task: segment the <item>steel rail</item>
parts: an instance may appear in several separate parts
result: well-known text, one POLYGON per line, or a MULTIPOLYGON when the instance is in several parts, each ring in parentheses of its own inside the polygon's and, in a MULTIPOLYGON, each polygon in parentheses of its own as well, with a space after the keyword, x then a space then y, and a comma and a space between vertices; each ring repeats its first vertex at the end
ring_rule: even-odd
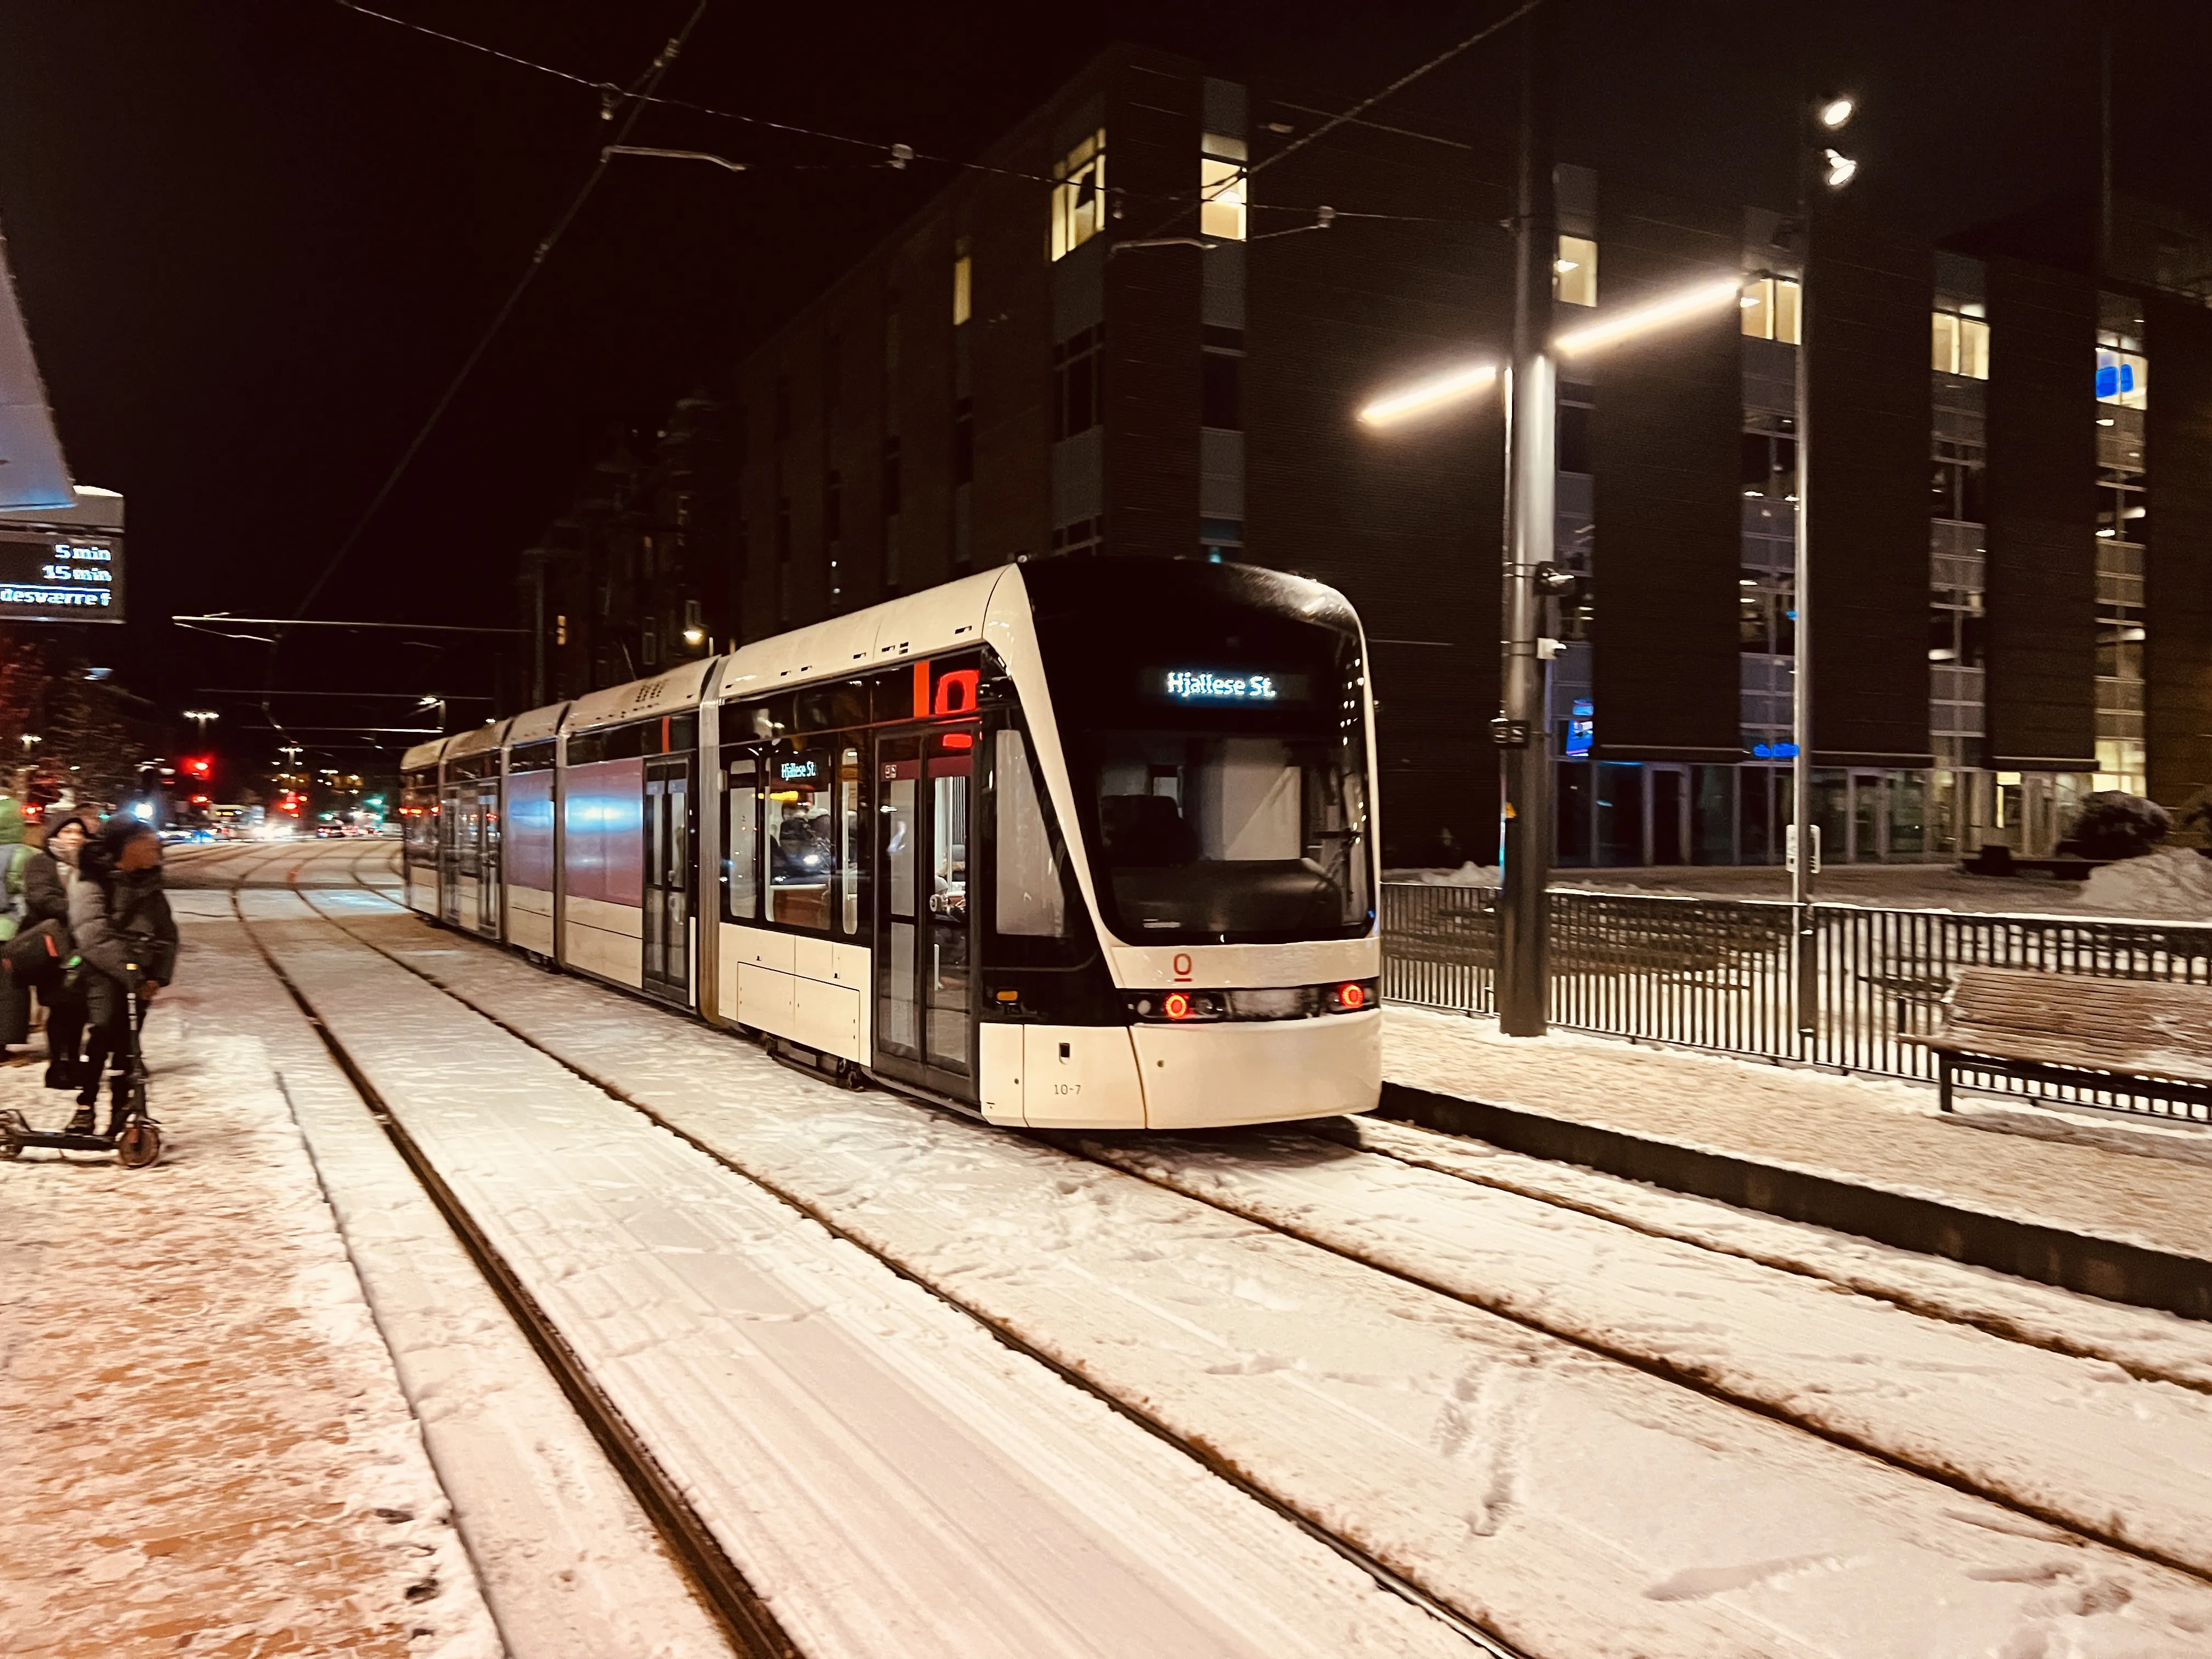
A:
MULTIPOLYGON (((349 939, 402 968, 576 1077, 647 1120, 868 1256, 899 1278, 975 1322, 1005 1346, 1042 1365, 1065 1382, 1180 1452, 1363 1571, 1376 1583, 1443 1624, 1487 1659, 1530 1659, 1472 1618, 1397 1572, 1355 1542, 1326 1528, 1259 1485, 1220 1455, 1101 1387, 1088 1376, 1030 1342, 1008 1325, 927 1279, 787 1188, 745 1168, 698 1136, 629 1093, 618 1083, 570 1060, 403 957, 368 939, 314 903, 309 888, 294 887, 298 897, 321 920, 349 939)), ((972 1127, 975 1121, 932 1103, 918 1103, 972 1127)))
MULTIPOLYGON (((744 1659, 803 1659, 799 1650, 642 1438, 631 1427, 418 1144, 392 1113, 384 1097, 259 935, 240 900, 242 882, 230 888, 233 913, 247 939, 349 1081, 538 1355, 670 1548, 678 1565, 744 1659)), ((286 887, 321 921, 354 937, 313 903, 298 883, 296 862, 286 878, 286 887)), ((355 870, 356 879, 365 890, 378 890, 355 870)))

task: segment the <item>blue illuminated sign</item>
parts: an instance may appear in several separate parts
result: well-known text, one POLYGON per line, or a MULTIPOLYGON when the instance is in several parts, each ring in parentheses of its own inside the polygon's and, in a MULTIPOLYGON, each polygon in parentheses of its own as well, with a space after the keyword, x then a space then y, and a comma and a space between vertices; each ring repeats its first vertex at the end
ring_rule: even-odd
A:
POLYGON ((1228 674, 1200 670, 1169 670, 1164 676, 1164 689, 1169 697, 1185 702, 1271 702, 1278 700, 1282 692, 1274 676, 1265 674, 1228 674))
POLYGON ((2100 366, 2096 372, 2096 396, 2100 399, 2112 399, 2135 390, 2135 373, 2132 364, 2124 363, 2100 366))
POLYGON ((1761 759, 1792 759, 1798 754, 1797 745, 1793 743, 1784 742, 1772 744, 1760 743, 1753 744, 1751 751, 1754 757, 1761 759))
POLYGON ((819 778, 819 763, 816 759, 785 761, 779 763, 779 778, 784 781, 811 781, 819 778))

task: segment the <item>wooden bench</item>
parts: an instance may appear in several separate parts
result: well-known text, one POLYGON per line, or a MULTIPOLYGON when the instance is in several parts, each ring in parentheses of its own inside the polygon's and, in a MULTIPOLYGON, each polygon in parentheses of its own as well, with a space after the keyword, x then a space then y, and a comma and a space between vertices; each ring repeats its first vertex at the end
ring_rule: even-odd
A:
POLYGON ((2212 986, 2118 979, 1983 967, 1964 967, 1944 1004, 1942 1026, 1925 1043, 1938 1054, 1941 1109, 1951 1111, 1954 1075, 1960 1072, 1987 1073, 2085 1089, 2109 1089, 2212 1109, 2212 986))

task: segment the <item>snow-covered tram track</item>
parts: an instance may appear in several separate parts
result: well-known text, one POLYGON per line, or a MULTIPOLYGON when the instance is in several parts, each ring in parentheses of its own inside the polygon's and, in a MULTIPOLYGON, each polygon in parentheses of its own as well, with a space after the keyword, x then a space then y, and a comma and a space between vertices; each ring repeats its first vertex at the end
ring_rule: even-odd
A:
MULTIPOLYGON (((838 1239, 866 1255, 899 1279, 980 1326, 1006 1347, 1047 1369, 1062 1381, 1202 1467, 1216 1477, 1343 1559, 1382 1587, 1430 1617, 1488 1659, 1527 1659, 1526 1656, 1376 1559, 1354 1541, 1331 1531, 1282 1502, 1212 1449, 1182 1435, 1166 1423, 1104 1389, 1083 1372, 1030 1342, 1009 1325, 924 1279, 838 1223, 831 1214, 794 1191, 741 1166, 608 1079, 574 1063, 519 1027, 492 1014, 443 984, 435 975, 356 933, 315 903, 311 890, 292 883, 295 892, 323 920, 490 1023, 708 1157, 738 1177, 759 1187, 838 1239)), ((356 878, 356 884, 374 892, 374 885, 356 878)))
POLYGON ((1065 1151, 1528 1328, 2045 1524, 2212 1583, 2212 1553, 2200 1521, 2212 1508, 2212 1407, 2198 1384, 2023 1343, 1947 1312, 1927 1315, 1823 1281, 1815 1297, 1779 1294, 1762 1263, 1723 1253, 1724 1267, 1694 1260, 1705 1246, 1499 1187, 1529 1208, 1503 1223, 1494 1211, 1449 1215, 1430 1192, 1431 1214, 1406 1214, 1404 1187, 1300 1178, 1351 1156, 1430 1174, 1428 1163, 1302 1132, 1242 1132, 1212 1139, 1162 1137, 1124 1146, 1067 1133, 1046 1137, 1065 1151), (1983 1340, 2048 1352, 2050 1364, 2016 1360, 2002 1369, 2043 1387, 1969 1392, 1975 1371, 2001 1368, 1974 1351, 1983 1340), (1626 1261, 1601 1234, 1621 1230, 1674 1250, 1666 1263, 1626 1261), (1565 1258, 1588 1249, 1631 1282, 1598 1287, 1608 1275, 1565 1258), (2138 1421, 2148 1407, 2172 1437, 2100 1432, 2138 1421), (1917 1370, 1928 1380, 1916 1398, 1897 1388, 1893 1373, 1917 1370), (1952 1328, 1963 1342, 1927 1341, 1926 1324, 1952 1328), (2118 1490, 2150 1503, 2116 1503, 2118 1490))
MULTIPOLYGON (((591 1376, 587 1367, 412 1135, 392 1113, 384 1097, 258 933, 232 885, 233 910, 246 937, 313 1031, 555 1379, 667 1545, 702 1600, 714 1610, 737 1650, 749 1659, 799 1659, 770 1610, 732 1562, 686 1497, 591 1376)), ((254 872, 268 868, 273 859, 252 866, 254 872)))
MULTIPOLYGON (((1894 1628, 1866 1610, 1868 1595, 1895 1600, 1917 1570, 1876 1571, 1875 1581, 1889 1580, 1869 1593, 1859 1571, 1884 1552, 1775 1552, 1770 1559, 1737 1566, 1695 1567, 1652 1582, 1642 1592, 1646 1610, 1654 1601, 1683 1613, 1705 1613, 1663 1636, 1628 1609, 1637 1604, 1605 1606, 1614 1590, 1609 1578, 1634 1569, 1619 1559, 1625 1547, 1632 1554, 1652 1542, 1651 1526, 1663 1540, 1650 1554, 1657 1559, 1669 1557, 1680 1547, 1668 1534, 1682 1523, 1684 1502, 1693 1510, 1710 1506, 1705 1492, 1677 1492, 1711 1480, 1714 1471, 1677 1471, 1656 1478, 1649 1525, 1626 1525, 1617 1512, 1601 1520, 1584 1515, 1580 1533, 1553 1534, 1547 1560, 1561 1560, 1559 1540, 1578 1535, 1577 1548, 1589 1559, 1561 1566, 1555 1604, 1588 1596, 1587 1607, 1577 1607, 1578 1617, 1553 1620, 1558 1607, 1532 1606, 1546 1601, 1545 1595, 1509 1595, 1489 1601, 1495 1582, 1471 1579, 1433 1553, 1432 1547, 1393 1526, 1401 1517, 1389 1513, 1389 1504, 1404 1495, 1407 1502, 1436 1501, 1438 1493, 1397 1494, 1386 1484, 1368 1495, 1382 1514, 1333 1510, 1325 1492, 1317 1502, 1315 1490, 1284 1480, 1281 1467, 1262 1469, 1261 1454, 1273 1449, 1240 1440, 1237 1433, 1214 1433, 1217 1425, 1193 1422, 1190 1397, 1156 1396, 1146 1392, 1144 1366, 1114 1376, 1120 1356, 1111 1346, 1064 1340, 1057 1329, 1034 1316, 1048 1304, 1032 1297, 1024 1306, 1020 1294, 1000 1295, 1001 1282, 1018 1280, 1035 1291, 1027 1266, 987 1264, 973 1259, 975 1252, 956 1250, 951 1257, 913 1248, 916 1236, 902 1217, 899 1225, 887 1218, 884 1201, 892 1198, 900 1207, 918 1210, 930 1200, 911 1190, 918 1185, 941 1179, 945 1171, 928 1167, 951 1152, 955 1173, 959 1155, 985 1147, 988 1156, 1023 1168, 1003 1172, 1066 1195, 1046 1203, 1083 1211, 1093 1197, 1109 1197, 1093 1182, 1048 1180, 1050 1171, 1041 1166, 1067 1153, 1018 1138, 1007 1138, 962 1120, 915 1113, 909 1120, 903 1108, 869 1105, 870 1097, 835 1095, 823 1089, 818 1100, 778 1100, 769 1115, 784 1115, 799 1125, 818 1122, 830 1142, 851 1141, 850 1151, 836 1171, 815 1163, 791 1163, 786 1133, 746 1109, 762 1103, 748 1099, 744 1106, 705 1104, 714 1093, 699 1085, 710 1076, 725 1079, 722 1087, 744 1089, 747 1066, 765 1066, 759 1057, 730 1048, 726 1039, 672 1019, 645 1006, 570 981, 548 979, 478 946, 421 942, 425 938, 410 927, 402 933, 390 907, 349 902, 365 896, 330 896, 330 908, 347 915, 348 932, 470 1006, 498 1018, 503 1007, 517 1016, 501 1022, 566 1067, 639 1103, 751 1179, 772 1178, 780 1167, 796 1179, 777 1183, 908 1277, 923 1282, 935 1296, 949 1296, 979 1320, 1005 1329, 1062 1372, 1103 1389, 1118 1401, 1135 1401, 1147 1415, 1175 1425, 1176 1437, 1243 1471, 1261 1469, 1255 1479, 1304 1516, 1327 1515, 1333 1528, 1346 1533, 1364 1553, 1393 1562, 1417 1563, 1409 1573, 1462 1606, 1480 1608, 1531 1650, 1565 1655, 1567 1652, 1883 1654, 1996 1651, 2012 1638, 1985 1646, 1987 1626, 1980 1622, 1994 1608, 1978 1607, 1971 1617, 1966 1606, 1982 1601, 1990 1585, 2042 1586, 2018 1609, 2032 1624, 2057 1611, 2060 1626, 2029 1634, 2024 1626, 2013 1633, 2032 1644, 2048 1638, 2068 1643, 2068 1650, 2079 1653, 2195 1652, 2197 1635, 2177 1640, 2177 1632, 2212 1629, 2202 1620, 2204 1588, 2200 1581, 2186 1592, 2174 1581, 2155 1582, 2162 1572, 2179 1572, 2189 1582, 2202 1578, 2187 1565, 2162 1564, 2158 1552, 2095 1539, 2095 1529, 2039 1520, 2032 1505, 1986 1496, 1970 1481, 1945 1483, 1964 1498, 1946 1508, 1940 1502, 1941 1487, 1927 1487, 1926 1472, 1879 1453, 1869 1458, 1835 1445, 1836 1436, 1817 1437, 1762 1413, 1759 1419, 1772 1424, 1772 1431, 1829 1447, 1827 1456, 1854 1458, 1865 1468, 1855 1476, 1846 1465, 1831 1468, 1808 1494, 1802 1477, 1821 1460, 1809 1452, 1791 1452, 1786 1443, 1732 1428, 1709 1413, 1738 1410, 1723 1391, 1706 1386, 1686 1391, 1668 1379, 1664 1387, 1677 1395, 1691 1392, 1712 1402, 1702 1411, 1646 1403, 1631 1413, 1667 1419, 1667 1428, 1675 1433, 1677 1417, 1697 1419, 1705 1425, 1687 1431, 1724 1460, 1743 1456, 1737 1442, 1766 1442, 1753 1457, 1765 1464, 1792 1466, 1777 1482, 1800 1490, 1787 1504, 1795 1512, 1779 1527, 1770 1515, 1778 1494, 1765 1490, 1766 1468, 1738 1468, 1711 1496, 1725 1504, 1733 1501, 1755 1514, 1746 1522, 1731 1518, 1718 1529, 1727 1532, 1740 1524, 1746 1534, 1799 1532, 1832 1540, 1851 1528, 1835 1528, 1821 1483, 1847 1488, 1846 1505, 1874 1497, 1893 1511, 1900 1542, 1905 1535, 1921 1540, 1909 1548, 1931 1547, 1956 1559, 1960 1583, 1940 1593, 1932 1583, 1921 1583, 1894 1612, 1906 1622, 1894 1628), (2163 1626, 2167 1639, 2144 1650, 2127 1644, 2149 1633, 2137 1626, 2120 1648, 2106 1646, 2106 1615, 2133 1601, 2125 1620, 2139 1618, 2163 1626), (2001 1564, 1978 1560, 1992 1534, 2041 1547, 2045 1559, 2001 1564), (849 1119, 870 1118, 872 1144, 864 1148, 851 1136, 849 1119), (2133 1572, 2112 1575, 2118 1559, 2135 1558, 2152 1577, 2138 1580, 2133 1572), (2166 1624, 2166 1595, 2177 1591, 2191 1608, 2166 1624), (1576 1632, 1576 1643, 1566 1645, 1540 1638, 1564 1626, 1576 1632), (1945 1632, 1954 1624, 1981 1626, 1969 1638, 1962 1627, 1954 1646, 1945 1632), (1808 1621, 1805 1601, 1830 1603, 1808 1621), (1939 1544, 1929 1530, 1954 1534, 1939 1544), (391 940, 394 948, 375 944, 370 934, 391 940), (928 1158, 916 1157, 915 1144, 924 1143, 928 1158), (1784 1585, 1798 1595, 1771 1595, 1784 1585), (629 1034, 610 1048, 617 1030, 629 1034), (2097 1586, 2084 1589, 2082 1574, 2097 1586), (2132 1581, 2134 1589, 2123 1589, 2121 1579, 2132 1581), (1777 1605, 1788 1607, 1787 1614, 1774 1612, 1777 1605), (1019 1309, 1021 1318, 1006 1310, 1019 1309)), ((1226 1371, 1253 1378, 1255 1391, 1280 1380, 1291 1384, 1291 1415, 1311 1415, 1317 1386, 1383 1382, 1349 1375, 1332 1382, 1333 1372, 1307 1373, 1308 1360, 1271 1358, 1264 1349, 1234 1364, 1194 1367, 1218 1374, 1226 1371)), ((1504 1401, 1506 1419, 1497 1419, 1500 1401, 1488 1398, 1493 1376, 1475 1395, 1462 1395, 1468 1404, 1447 1410, 1448 1418, 1469 1419, 1450 1438, 1455 1445, 1502 1430, 1509 1439, 1529 1437, 1515 1416, 1528 1416, 1530 1408, 1504 1401)), ((1170 1313, 1170 1331, 1179 1316, 1109 1279, 1089 1279, 1095 1293, 1110 1306, 1107 1311, 1170 1313)), ((1484 1499, 1465 1523, 1477 1543, 1497 1533, 1498 1516, 1510 1510, 1515 1473, 1505 1468, 1498 1501, 1506 1506, 1482 1520, 1484 1499)), ((1325 1462, 1372 1458, 1377 1444, 1361 1446, 1358 1433, 1346 1436, 1353 1444, 1340 1449, 1309 1442, 1325 1462)), ((1373 1273, 1373 1268, 1425 1293, 1450 1296, 1473 1310, 1474 1304, 1453 1292, 1433 1291, 1384 1263, 1358 1264, 1358 1271, 1373 1273)), ((1311 1248, 1293 1229, 1259 1221, 1269 1237, 1296 1249, 1311 1248)), ((1590 1354, 1586 1364, 1621 1364, 1571 1334, 1565 1340, 1590 1354)), ((1280 1288, 1238 1285, 1236 1297, 1256 1298, 1264 1306, 1280 1288)), ((1353 1349, 1378 1334, 1372 1328, 1342 1334, 1353 1349)), ((1152 1380, 1173 1395, 1181 1381, 1152 1368, 1152 1380)), ((1441 1316, 1419 1309, 1401 1309, 1395 1316, 1443 1322, 1441 1316)), ((1093 1164, 1098 1177, 1127 1182, 1127 1172, 1093 1164)), ((1240 1220, 1249 1218, 1204 1196, 1206 1207, 1240 1220)), ((1533 1349, 1519 1364, 1544 1366, 1556 1363, 1533 1349)), ((1110 1194, 1113 1204, 1142 1210, 1125 1192, 1110 1194)), ((1601 1459, 1620 1449, 1609 1443, 1603 1452, 1592 1446, 1587 1454, 1601 1459)), ((1161 1199, 1183 1201, 1193 1195, 1162 1189, 1161 1199)), ((1189 1218, 1160 1217, 1166 1224, 1189 1228, 1189 1218)), ((999 1188, 969 1195, 983 1200, 1004 1198, 999 1188)), ((1481 1455, 1515 1458, 1511 1449, 1487 1449, 1481 1455)), ((1714 1547, 1713 1539, 1685 1542, 1692 1549, 1714 1547)), ((1352 1269, 1358 1260, 1340 1251, 1332 1252, 1352 1269)), ((1318 1355, 1330 1346, 1326 1341, 1307 1345, 1318 1355)), ((1148 1177, 1135 1184, 1160 1189, 1161 1183, 1148 1177)), ((1559 1449, 1547 1444, 1544 1455, 1556 1462, 1559 1449)), ((1142 1342, 1161 1339, 1133 1334, 1127 1340, 1142 1342)), ((1520 1462, 1539 1461, 1529 1450, 1517 1454, 1520 1462)), ((1534 1408, 1538 1415, 1554 1409, 1552 1404, 1534 1408)), ((978 1218, 1003 1226, 1003 1220, 986 1215, 978 1218)), ((1190 1334, 1212 1340, 1195 1325, 1190 1334)), ((1361 1319, 1346 1318, 1346 1327, 1359 1327, 1361 1319)), ((1530 1572, 1525 1553, 1518 1571, 1530 1572)), ((1368 1290, 1372 1300, 1393 1300, 1368 1290)))
MULTIPOLYGON (((846 1620, 847 1629, 817 1604, 815 1628, 784 1620, 786 1638, 811 1659, 838 1655, 899 1656, 1117 1656, 1138 1651, 1209 1659, 1217 1655, 1439 1659, 1474 1650, 1512 1659, 1518 1654, 1347 1547, 1335 1552, 1353 1560, 1331 1562, 1322 1528, 1285 1526, 1279 1504, 1253 1505, 1232 1485, 1171 1450, 1147 1455, 1089 1419, 1072 1428, 1066 1401, 1024 1423, 1008 1417, 1009 1406, 1035 1406, 1038 1387, 1067 1395, 1051 1372, 1036 1371, 994 1394, 987 1385, 1029 1363, 1022 1344, 996 1340, 989 1327, 933 1291, 926 1300, 971 1330, 971 1339, 1003 1354, 977 1375, 972 1351, 953 1365, 963 1410, 980 1411, 988 1431, 1006 1434, 1015 1449, 983 1457, 973 1443, 934 1455, 969 1488, 945 1493, 940 1506, 975 1551, 975 1571, 964 1577, 940 1553, 933 1596, 846 1620), (1008 1511, 996 1528, 972 1504, 1006 1470, 971 1468, 1028 1458, 1039 1481, 1075 1474, 1087 1514, 1008 1511), (1038 1540, 991 1534, 1022 1526, 1037 1530, 1038 1540), (1063 1577, 1036 1571, 1055 1553, 1063 1577)), ((416 969, 336 923, 313 902, 319 888, 288 881, 302 914, 358 951, 374 951, 478 1024, 536 1052, 656 1134, 667 1127, 545 1048, 490 1018, 416 969)), ((716 1446, 683 1443, 665 1419, 651 1429, 631 1426, 646 1459, 676 1477, 680 1498, 696 1499, 716 1446)), ((255 940, 349 1070, 374 1089, 359 1037, 327 1018, 330 987, 307 983, 283 965, 287 951, 255 940)), ((833 1228, 821 1227, 768 1184, 715 1157, 717 1176, 758 1192, 761 1200, 912 1285, 919 1282, 833 1228)), ((783 1560, 766 1599, 783 1613, 805 1598, 783 1560)), ((847 1597, 865 1597, 875 1586, 853 1582, 854 1567, 830 1564, 824 1571, 847 1597)), ((641 1415, 635 1389, 611 1404, 617 1419, 641 1415)), ((1111 1403, 1085 1385, 1079 1415, 1111 1403)), ((789 1320, 825 1319, 831 1310, 799 1307, 789 1320)), ((727 1540, 726 1513, 708 1524, 715 1540, 727 1540)), ((855 1538, 854 1557, 865 1565, 871 1538, 855 1538)), ((811 1448, 792 1447, 788 1477, 811 1448)), ((950 1334, 941 1328, 920 1335, 933 1347, 950 1334)), ((484 1194, 453 1199, 465 1215, 484 1194)), ((565 1344, 565 1322, 554 1318, 548 1328, 565 1344)), ((397 1128, 409 1114, 384 1106, 397 1128)), ((867 1455, 896 1468, 900 1455, 867 1455)), ((873 1317, 897 1319, 900 1311, 878 1309, 873 1317)), ((434 1161, 417 1137, 415 1156, 434 1161)), ((234 894, 241 922, 255 926, 234 894)))
POLYGON ((2112 1364, 2140 1381, 2165 1383, 2212 1396, 2212 1327, 2165 1311, 2108 1302, 1987 1268, 1929 1255, 1576 1165, 1564 1164, 1392 1120, 1370 1118, 1322 1127, 1317 1133, 1357 1150, 1603 1222, 1632 1232, 1756 1265, 1889 1304, 1922 1318, 1953 1324, 2061 1356, 2112 1364))

